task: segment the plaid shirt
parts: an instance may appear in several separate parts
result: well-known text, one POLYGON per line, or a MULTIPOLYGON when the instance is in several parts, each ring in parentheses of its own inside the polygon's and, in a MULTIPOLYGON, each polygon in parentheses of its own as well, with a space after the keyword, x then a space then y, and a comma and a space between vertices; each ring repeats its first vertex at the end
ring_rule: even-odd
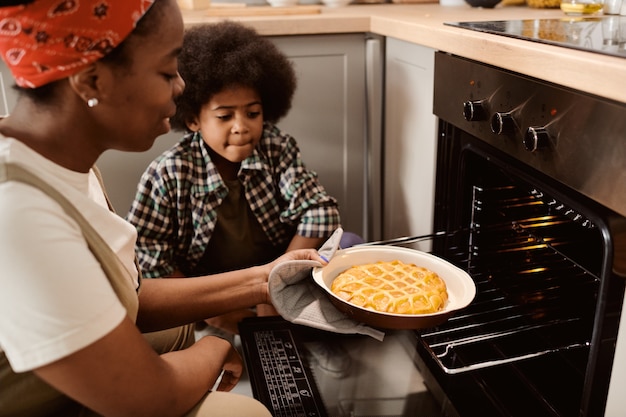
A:
MULTIPOLYGON (((228 194, 228 189, 210 158, 208 151, 199 133, 191 133, 184 136, 181 141, 152 162, 142 176, 135 198, 127 218, 138 230, 137 251, 139 263, 146 278, 166 276, 175 270, 191 270, 203 256, 217 221, 217 208, 228 194)), ((305 168, 295 139, 279 130, 276 126, 265 123, 262 139, 249 157, 242 161, 238 176, 244 187, 246 199, 254 215, 273 245, 285 245, 292 239, 294 227, 299 236, 320 238, 329 237, 340 224, 337 203, 318 182, 316 173, 305 168)))

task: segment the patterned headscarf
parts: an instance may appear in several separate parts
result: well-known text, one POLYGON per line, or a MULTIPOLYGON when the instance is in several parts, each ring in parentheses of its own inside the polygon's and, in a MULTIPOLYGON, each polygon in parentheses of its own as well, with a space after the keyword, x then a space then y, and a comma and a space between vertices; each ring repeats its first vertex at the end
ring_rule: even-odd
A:
POLYGON ((30 4, 18 6, 0 7, 0 49, 1 57, 11 71, 17 84, 22 87, 35 88, 74 74, 107 54, 124 40, 134 29, 136 23, 153 4, 154 0, 36 0, 30 4))

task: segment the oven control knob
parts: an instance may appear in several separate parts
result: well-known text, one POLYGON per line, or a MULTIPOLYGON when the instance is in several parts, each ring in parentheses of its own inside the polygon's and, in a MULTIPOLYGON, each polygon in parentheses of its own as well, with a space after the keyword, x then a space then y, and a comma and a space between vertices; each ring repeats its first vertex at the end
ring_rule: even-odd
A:
POLYGON ((523 140, 523 144, 526 150, 533 152, 540 149, 548 148, 550 144, 550 136, 546 129, 542 127, 528 127, 523 140))
POLYGON ((491 129, 493 133, 500 135, 504 135, 509 134, 514 132, 515 128, 515 123, 511 113, 497 112, 492 115, 491 121, 491 129))
POLYGON ((463 106, 463 112, 464 118, 468 121, 473 121, 486 120, 487 116, 487 113, 482 100, 476 101, 466 101, 463 106))

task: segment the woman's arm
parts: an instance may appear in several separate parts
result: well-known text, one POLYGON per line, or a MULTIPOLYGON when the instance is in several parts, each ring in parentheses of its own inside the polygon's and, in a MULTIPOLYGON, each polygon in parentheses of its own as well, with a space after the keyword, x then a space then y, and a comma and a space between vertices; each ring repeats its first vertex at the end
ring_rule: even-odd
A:
POLYGON ((303 249, 288 252, 269 264, 215 275, 182 279, 147 279, 142 281, 139 297, 139 309, 137 324, 144 333, 191 323, 228 312, 270 302, 267 283, 270 271, 277 263, 292 260, 314 260, 324 264, 325 263, 315 249, 303 249))
MULTIPOLYGON (((286 252, 301 249, 312 248, 316 249, 320 247, 326 239, 324 238, 309 238, 300 236, 296 234, 291 240, 289 245, 286 250, 286 252)), ((271 304, 258 304, 257 307, 257 316, 272 316, 279 315, 275 307, 271 304)))
POLYGON ((219 389, 229 391, 235 385, 242 373, 242 360, 229 342, 215 337, 204 337, 187 349, 159 356, 149 345, 131 321, 126 317, 119 326, 102 338, 88 346, 66 357, 34 371, 42 379, 62 392, 102 415, 128 416, 135 417, 147 416, 152 417, 182 415, 193 407, 214 385, 224 369, 225 375, 219 389))
POLYGON ((214 275, 181 279, 158 278, 142 280, 139 296, 139 311, 137 321, 138 327, 144 332, 148 332, 195 322, 230 311, 248 308, 257 304, 268 302, 267 280, 269 273, 266 266, 261 266, 214 275))

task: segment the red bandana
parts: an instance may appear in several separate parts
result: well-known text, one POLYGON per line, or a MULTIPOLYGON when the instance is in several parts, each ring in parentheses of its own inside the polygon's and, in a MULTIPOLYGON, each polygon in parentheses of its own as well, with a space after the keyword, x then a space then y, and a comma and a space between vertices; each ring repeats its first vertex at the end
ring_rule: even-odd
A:
POLYGON ((24 87, 35 88, 71 75, 104 56, 123 41, 133 30, 137 21, 142 17, 155 0, 37 0, 30 4, 10 7, 0 7, 0 49, 1 57, 11 71, 18 85, 24 87))

